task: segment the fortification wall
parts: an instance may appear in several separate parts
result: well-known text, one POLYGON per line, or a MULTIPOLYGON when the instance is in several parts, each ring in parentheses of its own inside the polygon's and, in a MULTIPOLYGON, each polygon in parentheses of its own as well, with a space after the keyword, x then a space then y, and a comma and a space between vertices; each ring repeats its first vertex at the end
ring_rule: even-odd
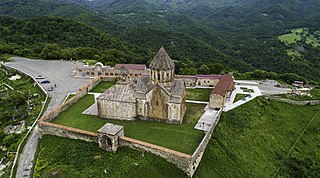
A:
POLYGON ((68 127, 51 123, 40 121, 39 128, 41 135, 46 134, 69 138, 82 140, 84 141, 98 143, 98 137, 97 133, 90 132, 78 129, 68 127))
POLYGON ((190 155, 176 151, 166 148, 148 143, 123 136, 122 136, 120 137, 119 138, 119 144, 120 146, 124 146, 141 151, 145 151, 159 156, 174 164, 180 169, 184 171, 187 175, 191 177, 193 175, 190 175, 188 169, 190 162, 191 155, 190 155))
POLYGON ((282 98, 275 96, 267 96, 264 98, 269 99, 271 99, 276 101, 280 101, 286 103, 296 105, 320 105, 320 100, 316 100, 302 101, 297 101, 288 99, 282 98))
POLYGON ((206 133, 202 140, 195 151, 192 155, 190 159, 190 161, 188 167, 188 172, 192 177, 198 167, 200 163, 206 148, 211 138, 213 132, 220 119, 221 113, 222 113, 222 109, 220 109, 216 118, 212 124, 209 129, 206 133))
MULTIPOLYGON (((196 170, 200 162, 205 151, 207 145, 212 135, 213 131, 219 120, 222 112, 220 111, 217 118, 203 138, 201 142, 193 154, 191 155, 183 153, 166 148, 156 145, 137 140, 123 136, 119 136, 119 145, 124 146, 141 151, 145 151, 159 156, 176 165, 176 167, 182 170, 190 177, 192 177, 196 170)), ((86 131, 56 124, 50 123, 54 118, 67 109, 88 93, 92 89, 101 81, 110 81, 114 79, 109 77, 98 77, 93 80, 84 86, 76 92, 75 96, 65 102, 59 106, 55 109, 45 115, 40 119, 39 126, 40 136, 46 134, 75 139, 84 140, 84 141, 98 143, 98 134, 96 133, 86 131)))
POLYGON ((91 90, 102 80, 105 80, 100 77, 94 79, 85 85, 76 92, 74 96, 60 105, 56 107, 56 108, 45 115, 39 120, 49 122, 51 121, 62 112, 66 110, 71 106, 77 102, 91 90))

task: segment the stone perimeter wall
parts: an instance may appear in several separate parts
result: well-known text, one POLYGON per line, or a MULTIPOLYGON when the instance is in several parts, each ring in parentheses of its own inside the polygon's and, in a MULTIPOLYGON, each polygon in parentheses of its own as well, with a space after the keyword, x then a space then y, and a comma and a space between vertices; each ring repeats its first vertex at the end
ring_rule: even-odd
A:
POLYGON ((156 145, 148 143, 138 140, 130 138, 124 136, 120 136, 122 137, 119 137, 119 144, 120 146, 124 146, 137 150, 144 152, 149 152, 165 159, 169 162, 173 163, 177 167, 182 170, 190 177, 192 177, 192 176, 188 170, 188 169, 190 162, 191 155, 186 154, 176 151, 166 148, 156 145))
POLYGON ((206 133, 199 145, 195 151, 192 155, 190 159, 188 170, 188 171, 191 175, 191 177, 192 177, 199 165, 201 161, 203 155, 208 144, 210 140, 214 130, 220 119, 220 117, 222 113, 222 109, 220 109, 217 116, 212 124, 209 128, 209 129, 206 133))
POLYGON ((98 134, 96 133, 86 131, 78 129, 68 127, 51 123, 40 121, 39 126, 39 130, 41 134, 42 135, 46 134, 69 138, 83 140, 89 142, 99 143, 98 142, 98 134), (41 124, 41 128, 40 126, 41 124))
MULTIPOLYGON (((203 138, 201 142, 193 154, 191 155, 183 153, 166 148, 156 145, 137 140, 123 136, 119 137, 119 145, 124 146, 141 151, 145 151, 159 156, 176 165, 176 167, 180 169, 186 173, 190 177, 192 177, 196 170, 200 162, 205 151, 207 145, 212 135, 213 131, 219 121, 221 113, 220 111, 217 118, 203 138)), ((75 139, 84 140, 84 141, 98 143, 98 134, 96 133, 86 131, 69 127, 56 124, 50 122, 62 112, 66 110, 84 96, 97 85, 100 81, 112 81, 115 77, 97 77, 77 91, 74 97, 73 97, 45 115, 40 118, 39 125, 40 137, 46 134, 75 139)))
POLYGON ((302 101, 297 101, 288 99, 282 98, 275 96, 268 96, 264 97, 267 99, 271 99, 273 100, 282 102, 295 105, 320 105, 320 100, 316 100, 302 101))

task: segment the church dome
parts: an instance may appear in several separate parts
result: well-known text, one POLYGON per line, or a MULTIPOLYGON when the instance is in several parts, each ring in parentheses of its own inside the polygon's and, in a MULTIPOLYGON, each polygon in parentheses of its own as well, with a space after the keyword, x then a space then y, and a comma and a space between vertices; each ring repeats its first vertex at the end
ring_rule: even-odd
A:
POLYGON ((174 70, 175 66, 175 65, 172 61, 170 57, 162 46, 152 61, 149 66, 151 68, 149 69, 160 71, 174 70))

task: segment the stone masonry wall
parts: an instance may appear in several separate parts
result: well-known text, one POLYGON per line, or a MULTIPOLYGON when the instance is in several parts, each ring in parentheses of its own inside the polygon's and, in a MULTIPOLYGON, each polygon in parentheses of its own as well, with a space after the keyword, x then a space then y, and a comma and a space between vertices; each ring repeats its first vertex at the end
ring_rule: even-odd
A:
POLYGON ((218 115, 215 120, 212 124, 209 129, 206 133, 199 145, 195 151, 192 155, 190 159, 190 162, 188 166, 188 171, 191 176, 192 177, 200 163, 203 155, 208 144, 211 138, 213 132, 220 119, 221 113, 222 113, 222 109, 220 109, 218 115))
MULTIPOLYGON (((39 126, 40 134, 45 135, 43 134, 48 134, 66 137, 66 135, 70 135, 71 132, 83 131, 78 129, 76 130, 70 127, 67 127, 55 124, 49 123, 51 121, 56 117, 62 112, 66 110, 84 96, 98 84, 99 82, 104 81, 111 81, 115 78, 113 77, 97 77, 85 85, 76 92, 75 96, 66 101, 62 104, 58 106, 53 110, 41 117, 40 121, 39 122, 39 126)), ((83 137, 83 135, 81 135, 78 139, 84 138, 83 137)), ((76 138, 71 134, 71 138, 76 138)), ((87 137, 83 140, 87 141, 87 137)), ((74 132, 73 135, 77 135, 74 132)), ((86 134, 84 133, 86 132, 82 133, 83 134, 86 134)))
POLYGON ((51 123, 40 121, 40 125, 39 130, 41 134, 41 135, 46 134, 69 138, 82 140, 84 141, 98 143, 98 137, 97 133, 90 132, 78 129, 68 127, 51 123))
POLYGON ((290 104, 297 105, 320 105, 320 100, 316 100, 302 101, 297 101, 288 99, 282 98, 275 96, 267 96, 264 98, 269 99, 270 99, 283 102, 290 104))
POLYGON ((148 143, 123 136, 122 136, 120 137, 119 138, 119 144, 120 146, 124 146, 141 151, 145 151, 159 156, 174 164, 180 169, 184 171, 189 177, 193 176, 189 173, 188 169, 190 162, 191 155, 190 155, 176 151, 166 148, 148 143))

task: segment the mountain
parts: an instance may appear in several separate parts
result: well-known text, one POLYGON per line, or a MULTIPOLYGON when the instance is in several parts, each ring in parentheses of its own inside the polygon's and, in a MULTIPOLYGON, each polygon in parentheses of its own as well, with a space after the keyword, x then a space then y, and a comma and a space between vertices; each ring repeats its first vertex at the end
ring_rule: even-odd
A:
POLYGON ((313 55, 317 51, 305 44, 306 51, 302 52, 299 60, 292 60, 286 51, 291 48, 280 41, 277 37, 288 32, 290 29, 306 27, 313 31, 319 30, 320 18, 320 1, 314 0, 156 0, 28 0, 18 0, 14 1, 4 0, 0 2, 0 13, 21 18, 27 18, 41 16, 57 16, 82 22, 95 27, 125 44, 130 45, 130 51, 140 57, 133 59, 128 56, 125 60, 129 62, 146 62, 150 60, 153 54, 160 46, 164 46, 177 62, 178 72, 194 71, 204 64, 210 68, 209 73, 232 72, 246 72, 258 69, 280 73, 288 73, 292 72, 312 80, 320 80, 320 69, 314 65, 315 58, 310 58, 311 50, 313 55), (189 68, 193 70, 185 70, 189 68))

